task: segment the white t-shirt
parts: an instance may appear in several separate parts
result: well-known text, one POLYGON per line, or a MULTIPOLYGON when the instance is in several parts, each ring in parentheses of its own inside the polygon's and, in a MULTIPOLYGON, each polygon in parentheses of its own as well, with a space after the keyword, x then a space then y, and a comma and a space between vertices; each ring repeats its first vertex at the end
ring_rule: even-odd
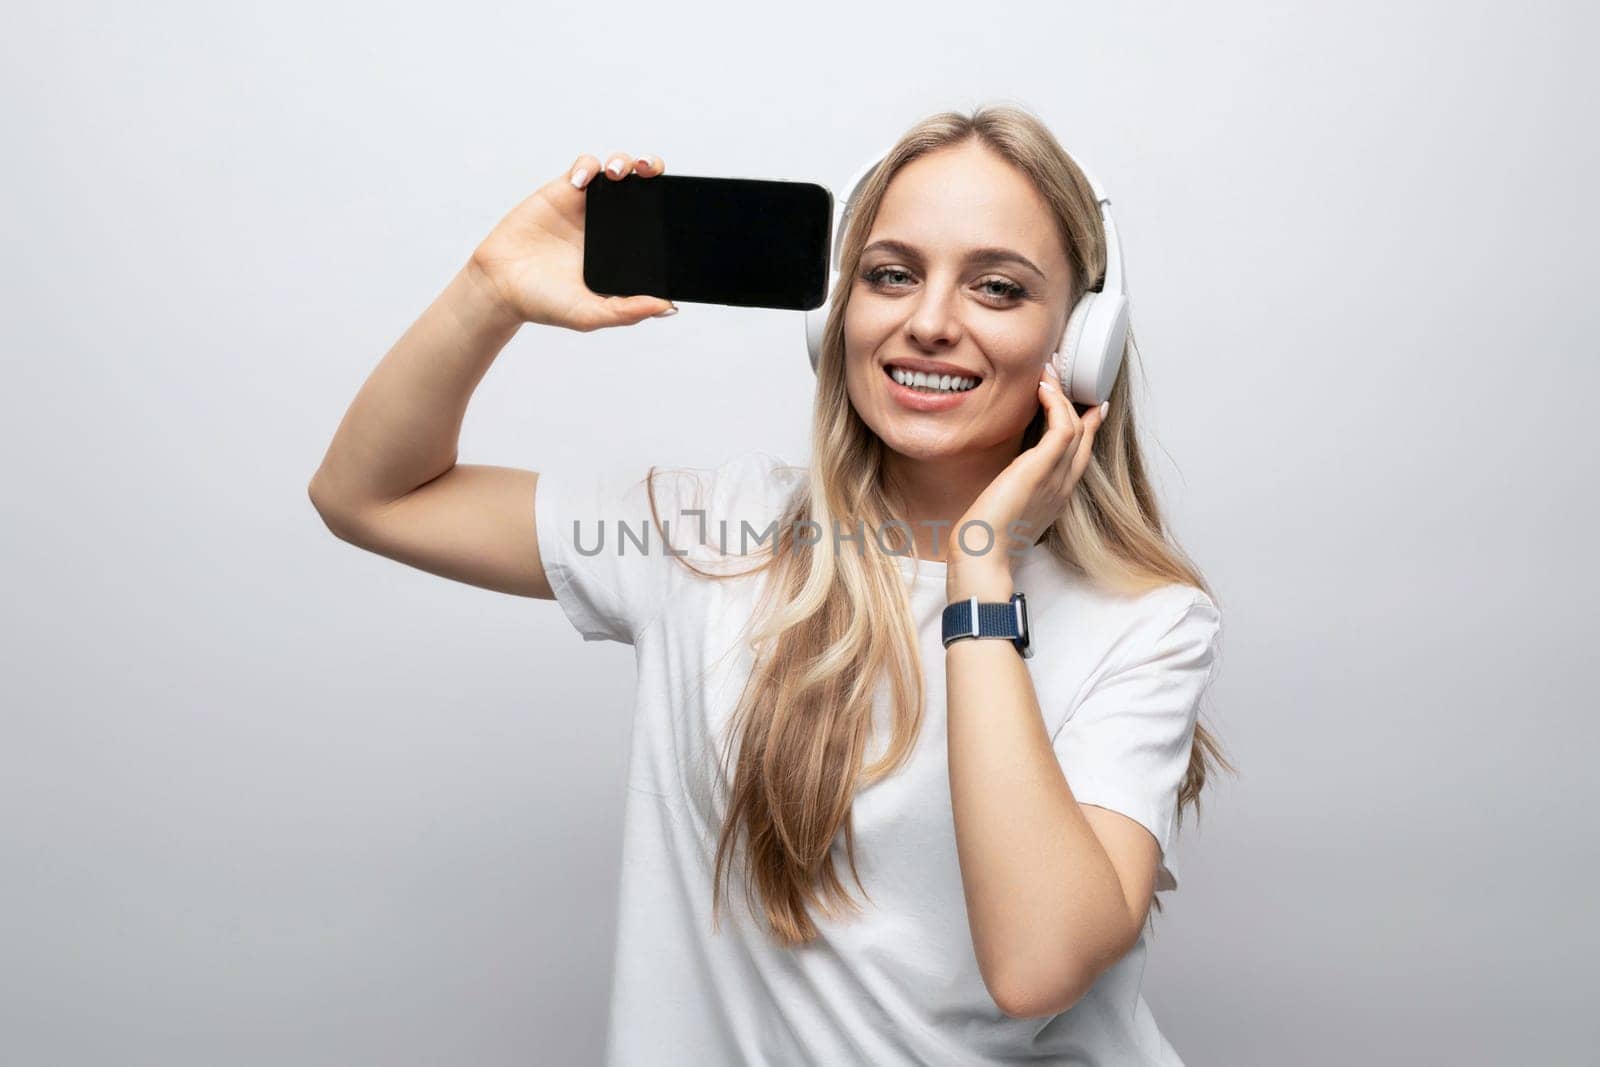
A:
MULTIPOLYGON (((944 564, 899 557, 920 639, 927 705, 914 755, 898 772, 858 792, 853 807, 857 865, 870 905, 850 878, 841 831, 834 860, 861 913, 836 921, 815 912, 820 938, 795 950, 777 945, 745 910, 741 866, 734 864, 717 934, 711 932, 712 862, 728 794, 717 763, 724 729, 753 661, 739 638, 762 577, 712 581, 694 575, 662 548, 640 470, 597 475, 541 472, 534 502, 541 555, 558 604, 584 639, 631 643, 637 656, 637 691, 626 803, 617 937, 605 1062, 611 1065, 955 1065, 1051 1062, 1109 1067, 1182 1064, 1140 994, 1146 954, 1145 936, 1070 1010, 1050 1018, 1015 1019, 998 1010, 982 980, 971 942, 953 826, 946 751, 945 673, 939 621, 946 601, 944 564)), ((1178 790, 1187 766, 1199 699, 1213 671, 1221 615, 1202 590, 1174 583, 1138 597, 1106 597, 1077 581, 1038 545, 1015 564, 1016 586, 1027 594, 1035 655, 1027 663, 1055 751, 1076 799, 1124 813, 1148 828, 1162 848, 1157 890, 1177 888, 1172 856, 1178 790)), ((807 471, 754 450, 713 469, 657 477, 657 506, 674 548, 698 566, 714 564, 720 550, 751 553, 807 471), (705 518, 680 514, 699 505, 705 518)), ((869 758, 883 752, 890 726, 882 688, 869 758)), ((723 570, 746 571, 755 560, 738 560, 723 570)))

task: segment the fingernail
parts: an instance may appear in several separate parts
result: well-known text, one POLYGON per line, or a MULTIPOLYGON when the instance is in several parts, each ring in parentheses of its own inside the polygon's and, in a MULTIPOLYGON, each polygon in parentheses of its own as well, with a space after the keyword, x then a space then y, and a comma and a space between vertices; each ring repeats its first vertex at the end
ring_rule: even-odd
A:
POLYGON ((579 167, 573 174, 571 180, 573 187, 581 189, 588 174, 586 167, 579 167))
POLYGON ((652 317, 668 317, 675 314, 679 311, 676 306, 672 306, 651 316, 652 317))
POLYGON ((620 175, 622 169, 622 165, 620 161, 614 160, 605 167, 609 173, 616 175, 620 175))
POLYGON ((1053 361, 1047 361, 1045 368, 1046 373, 1052 378, 1059 378, 1059 376, 1053 361))
POLYGON ((1109 401, 1107 400, 1100 405, 1100 415, 1102 420, 1106 417, 1109 407, 1109 401))

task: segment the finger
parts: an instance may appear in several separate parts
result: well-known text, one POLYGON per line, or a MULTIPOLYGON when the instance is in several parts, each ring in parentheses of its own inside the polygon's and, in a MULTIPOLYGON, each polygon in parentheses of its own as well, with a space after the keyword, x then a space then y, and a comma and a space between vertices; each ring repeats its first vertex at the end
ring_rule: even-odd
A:
POLYGON ((1082 418, 1077 414, 1075 406, 1062 388, 1053 363, 1047 363, 1045 376, 1051 387, 1048 391, 1053 397, 1063 413, 1063 421, 1071 427, 1066 433, 1065 441, 1056 465, 1053 469, 1054 484, 1058 492, 1065 494, 1070 493, 1073 483, 1073 468, 1079 454, 1084 449, 1085 426, 1082 418))
POLYGON ((1042 374, 1040 385, 1040 398, 1047 411, 1047 429, 1040 442, 1049 458, 1052 469, 1060 476, 1065 475, 1071 447, 1080 430, 1080 424, 1070 402, 1063 392, 1054 374, 1047 368, 1042 374))
POLYGON ((635 172, 645 177, 659 176, 665 169, 663 160, 656 155, 641 156, 635 165, 635 172))
POLYGON ((585 153, 578 156, 568 173, 569 182, 574 188, 582 190, 591 179, 601 171, 601 163, 594 155, 585 153))
POLYGON ((607 160, 604 171, 607 177, 614 181, 620 181, 631 172, 634 161, 632 157, 624 153, 613 153, 607 160))
POLYGON ((587 309, 585 314, 586 330, 635 324, 669 309, 677 310, 671 301, 648 295, 630 296, 609 296, 599 299, 587 309))
POLYGON ((1093 409, 1083 417, 1084 434, 1073 460, 1070 483, 1073 487, 1077 484, 1093 457, 1094 442, 1098 431, 1105 421, 1108 406, 1108 402, 1093 409))
POLYGON ((1046 362, 1046 376, 1054 388, 1055 393, 1060 397, 1065 411, 1075 434, 1081 432, 1081 417, 1077 414, 1075 406, 1067 395, 1058 376, 1055 366, 1053 362, 1046 362))

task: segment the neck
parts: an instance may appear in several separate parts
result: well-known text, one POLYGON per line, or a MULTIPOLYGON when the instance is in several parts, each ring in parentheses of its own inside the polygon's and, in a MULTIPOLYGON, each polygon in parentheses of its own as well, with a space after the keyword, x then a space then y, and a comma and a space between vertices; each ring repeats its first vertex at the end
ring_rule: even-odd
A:
MULTIPOLYGON (((990 448, 929 459, 912 458, 885 448, 883 464, 886 484, 903 509, 902 518, 911 526, 917 558, 946 563, 960 522, 974 502, 1019 454, 1021 437, 990 448)), ((989 541, 989 532, 975 528, 968 532, 966 543, 976 548, 989 541)), ((1009 543, 1006 530, 994 530, 995 551, 1009 543)))

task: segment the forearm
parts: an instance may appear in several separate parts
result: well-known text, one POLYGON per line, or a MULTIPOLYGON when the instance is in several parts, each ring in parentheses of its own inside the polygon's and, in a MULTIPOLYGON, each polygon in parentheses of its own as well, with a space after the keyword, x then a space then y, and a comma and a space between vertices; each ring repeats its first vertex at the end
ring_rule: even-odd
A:
MULTIPOLYGON (((1127 925, 1125 900, 1115 868, 1078 805, 1053 750, 1027 666, 1009 641, 968 639, 955 642, 946 651, 947 748, 955 832, 973 942, 985 979, 999 1004, 1013 1014, 1045 1014, 1069 1008, 1104 967, 1123 953, 1119 941, 1127 925)), ((976 595, 987 601, 1005 601, 1014 589, 1007 574, 953 575, 948 590, 951 601, 976 595)))
POLYGON ((311 483, 311 494, 319 508, 350 511, 387 504, 451 469, 456 461, 460 430, 470 398, 495 358, 521 324, 494 302, 468 262, 374 368, 347 411, 311 483))

